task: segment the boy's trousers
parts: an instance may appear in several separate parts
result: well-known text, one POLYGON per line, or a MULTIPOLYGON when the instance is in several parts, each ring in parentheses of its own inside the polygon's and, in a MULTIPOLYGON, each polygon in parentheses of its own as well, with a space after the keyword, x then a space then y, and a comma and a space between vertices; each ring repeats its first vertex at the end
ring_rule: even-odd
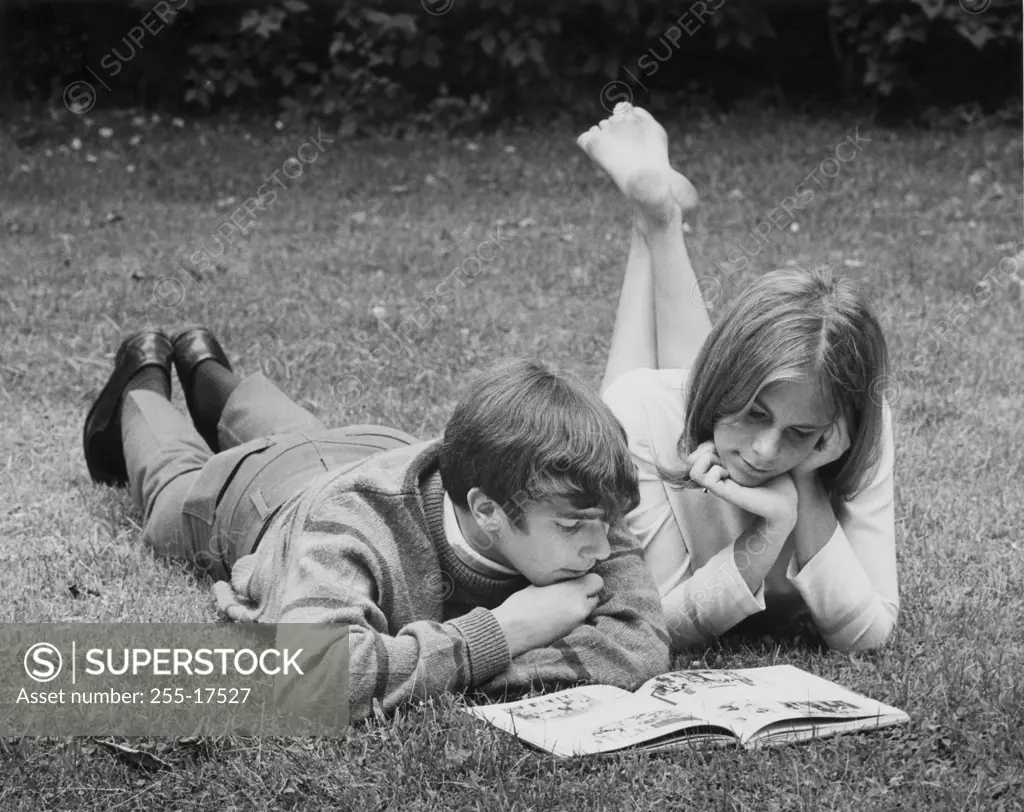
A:
POLYGON ((214 455, 187 417, 162 396, 142 390, 127 393, 122 408, 122 434, 131 495, 144 518, 143 540, 159 555, 189 562, 198 570, 220 581, 229 577, 233 563, 253 550, 263 529, 282 504, 326 472, 341 470, 382 451, 419 442, 409 434, 385 426, 361 425, 331 430, 288 397, 260 373, 246 379, 230 394, 217 429, 222 452, 214 455))

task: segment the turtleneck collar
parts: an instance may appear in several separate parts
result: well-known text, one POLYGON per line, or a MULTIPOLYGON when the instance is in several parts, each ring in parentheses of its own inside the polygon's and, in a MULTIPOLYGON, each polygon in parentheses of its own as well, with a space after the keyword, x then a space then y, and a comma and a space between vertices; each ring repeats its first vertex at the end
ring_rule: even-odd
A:
POLYGON ((445 492, 438 465, 441 442, 437 441, 423 450, 410 466, 409 475, 414 481, 406 483, 419 492, 428 531, 432 544, 437 552, 441 569, 447 573, 470 594, 481 597, 481 604, 498 601, 529 585, 525 577, 491 577, 477 572, 462 561, 456 554, 449 543, 444 528, 444 502, 445 492))

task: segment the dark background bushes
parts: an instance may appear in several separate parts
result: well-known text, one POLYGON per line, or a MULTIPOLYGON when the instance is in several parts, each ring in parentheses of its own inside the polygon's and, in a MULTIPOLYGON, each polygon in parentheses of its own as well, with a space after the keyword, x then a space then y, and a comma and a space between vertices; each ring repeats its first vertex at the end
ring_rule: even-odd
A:
POLYGON ((917 116, 930 109, 970 104, 986 112, 1018 112, 1021 89, 1021 5, 1000 0, 924 0, 799 2, 715 0, 694 4, 644 0, 456 1, 310 3, 298 0, 253 4, 189 0, 165 26, 152 11, 154 4, 76 2, 11 4, 0 8, 4 35, 0 91, 8 100, 60 102, 69 83, 85 80, 95 87, 105 105, 140 106, 177 113, 231 109, 335 118, 342 130, 428 126, 471 129, 518 117, 548 115, 553 108, 594 111, 629 93, 652 108, 688 102, 726 107, 751 97, 801 108, 867 99, 892 116, 917 116), (128 33, 147 17, 151 28, 133 43, 128 33))

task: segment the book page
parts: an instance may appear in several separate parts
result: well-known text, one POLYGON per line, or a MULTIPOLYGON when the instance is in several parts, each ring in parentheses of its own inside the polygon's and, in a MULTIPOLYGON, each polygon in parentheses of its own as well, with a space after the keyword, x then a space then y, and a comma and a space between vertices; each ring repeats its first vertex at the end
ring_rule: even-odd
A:
POLYGON ((691 709, 696 712, 709 705, 714 707, 714 699, 724 690, 738 689, 750 693, 757 688, 758 682, 747 673, 755 669, 738 669, 734 670, 701 670, 670 672, 651 679, 636 691, 637 696, 649 696, 672 705, 691 709))
MULTIPOLYGON (((871 727, 890 719, 909 719, 902 711, 855 693, 843 687, 792 666, 785 665, 749 669, 676 672, 656 677, 636 692, 674 705, 694 715, 735 729, 744 743, 762 730, 785 722, 796 723, 805 720, 800 729, 823 728, 827 721, 846 729, 871 727)), ((794 730, 797 725, 790 724, 787 729, 794 730)))
MULTIPOLYGON (((636 696, 626 691, 606 686, 584 686, 516 702, 468 707, 467 711, 540 748, 560 756, 568 756, 608 752, 686 731, 707 728, 707 721, 648 696, 636 696)), ((717 730, 719 734, 735 735, 728 730, 717 730)))
POLYGON ((847 719, 837 719, 819 718, 811 720, 785 721, 772 724, 763 729, 751 732, 743 742, 751 747, 756 747, 804 741, 810 739, 823 738, 843 732, 883 728, 909 721, 909 717, 902 710, 895 713, 847 719))

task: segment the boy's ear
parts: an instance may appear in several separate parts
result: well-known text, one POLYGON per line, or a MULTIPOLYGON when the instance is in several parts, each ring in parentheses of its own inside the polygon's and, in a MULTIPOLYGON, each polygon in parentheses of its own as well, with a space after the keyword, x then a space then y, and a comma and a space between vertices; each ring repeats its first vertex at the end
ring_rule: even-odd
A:
POLYGON ((469 490, 467 494, 467 504, 477 523, 482 529, 494 532, 499 531, 505 518, 504 513, 496 502, 488 497, 478 486, 469 490))

